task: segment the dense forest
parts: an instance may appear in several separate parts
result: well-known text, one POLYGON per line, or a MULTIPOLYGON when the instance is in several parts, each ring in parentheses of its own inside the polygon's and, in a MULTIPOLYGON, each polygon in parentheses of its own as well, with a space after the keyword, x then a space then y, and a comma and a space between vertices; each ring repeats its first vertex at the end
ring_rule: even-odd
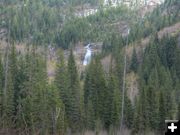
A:
POLYGON ((141 8, 130 8, 124 5, 119 5, 118 7, 102 8, 102 1, 94 0, 2 0, 0 3, 0 135, 66 135, 80 134, 113 135, 164 135, 165 130, 165 120, 170 120, 180 119, 180 26, 180 0, 167 0, 142 16, 141 8), (102 42, 101 52, 93 54, 91 61, 87 66, 78 66, 76 48, 80 44, 96 43, 102 42), (51 61, 48 50, 49 45, 54 47, 55 61, 55 73, 51 81, 47 72, 49 66, 48 61, 51 61), (89 5, 89 8, 98 7, 97 13, 84 17, 79 17, 74 14, 80 6, 83 11, 83 5, 89 5), (110 56, 110 63, 106 62, 109 68, 105 69, 105 64, 101 61, 110 56), (135 84, 130 88, 128 87, 132 80, 135 84), (24 50, 18 50, 21 44, 24 50), (132 96, 134 90, 136 90, 136 95, 132 96))

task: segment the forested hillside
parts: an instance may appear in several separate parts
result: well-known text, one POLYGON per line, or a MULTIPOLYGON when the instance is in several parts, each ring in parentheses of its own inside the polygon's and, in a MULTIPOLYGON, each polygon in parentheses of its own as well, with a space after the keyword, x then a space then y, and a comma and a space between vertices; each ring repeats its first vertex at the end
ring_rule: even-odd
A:
POLYGON ((180 0, 166 0, 163 4, 150 7, 152 11, 148 9, 148 6, 140 7, 129 7, 124 4, 120 4, 116 7, 102 7, 103 1, 93 0, 2 0, 0 3, 0 135, 92 135, 163 135, 165 131, 165 120, 171 120, 180 119, 180 10, 180 0), (97 12, 93 14, 83 17, 76 16, 77 10, 83 12, 84 8, 91 9, 97 8, 97 12), (89 50, 90 63, 83 65, 83 59, 86 55, 89 50), (49 71, 54 73, 49 76, 49 71))

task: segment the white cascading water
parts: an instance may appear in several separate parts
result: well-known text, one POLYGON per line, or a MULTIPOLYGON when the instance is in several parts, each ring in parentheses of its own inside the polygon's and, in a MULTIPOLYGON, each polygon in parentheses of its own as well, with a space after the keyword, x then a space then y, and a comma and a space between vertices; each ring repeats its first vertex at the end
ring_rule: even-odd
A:
POLYGON ((86 52, 83 62, 84 67, 85 66, 90 63, 92 52, 90 48, 90 44, 89 44, 84 48, 87 49, 86 52))

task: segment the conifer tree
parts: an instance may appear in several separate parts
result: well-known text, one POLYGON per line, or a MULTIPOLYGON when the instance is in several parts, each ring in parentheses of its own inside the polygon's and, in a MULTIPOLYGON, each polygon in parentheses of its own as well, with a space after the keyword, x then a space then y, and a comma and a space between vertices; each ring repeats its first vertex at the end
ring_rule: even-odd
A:
POLYGON ((139 128, 137 123, 139 119, 138 115, 139 117, 138 112, 138 108, 137 110, 138 106, 138 101, 137 97, 135 98, 134 109, 133 107, 134 111, 132 124, 132 128, 130 129, 132 129, 131 134, 134 134, 138 133, 139 129, 139 128))
POLYGON ((110 95, 110 93, 108 94, 112 97, 110 98, 112 103, 111 104, 110 103, 111 107, 109 107, 111 114, 110 121, 109 119, 111 126, 111 127, 116 128, 118 128, 120 123, 119 124, 120 120, 121 106, 122 99, 121 101, 122 92, 121 94, 120 84, 121 82, 119 80, 119 76, 116 74, 117 70, 118 69, 113 69, 112 64, 111 62, 111 66, 108 80, 108 91, 112 92, 111 93, 110 95))
POLYGON ((135 106, 135 111, 133 123, 133 131, 131 132, 136 133, 145 133, 147 129, 147 115, 146 104, 147 106, 146 99, 146 94, 144 89, 142 89, 140 93, 139 99, 137 99, 135 106))
POLYGON ((125 125, 130 129, 132 128, 133 120, 133 109, 131 101, 127 96, 127 93, 125 93, 125 106, 124 115, 125 113, 124 119, 125 117, 124 121, 125 125))
POLYGON ((64 106, 60 98, 59 92, 57 88, 56 88, 54 84, 50 84, 47 88, 48 88, 47 95, 48 106, 47 107, 49 108, 48 112, 49 120, 47 121, 46 122, 50 121, 49 122, 47 125, 47 126, 50 130, 49 129, 49 133, 54 135, 57 134, 64 134, 65 132, 65 113, 64 106))
POLYGON ((8 76, 7 77, 8 83, 6 91, 6 95, 7 94, 6 98, 4 98, 3 103, 3 116, 4 126, 7 127, 11 127, 13 126, 14 112, 14 103, 13 101, 14 97, 13 84, 11 72, 8 72, 8 76))
POLYGON ((95 112, 97 120, 98 118, 103 121, 106 116, 105 115, 105 111, 106 105, 105 101, 107 97, 106 96, 107 89, 106 82, 105 80, 103 71, 102 66, 98 58, 96 58, 94 62, 95 62, 94 65, 95 67, 92 69, 94 70, 93 77, 94 78, 92 84, 93 82, 94 88, 92 95, 95 95, 95 97, 93 97, 93 101, 94 107, 96 111, 95 112))
POLYGON ((144 57, 142 67, 142 71, 143 77, 146 83, 148 81, 149 75, 152 69, 156 66, 158 67, 160 63, 160 61, 157 51, 157 45, 153 43, 149 43, 151 44, 146 48, 144 55, 144 57))
POLYGON ((1 52, 0 55, 0 122, 1 120, 0 124, 1 126, 2 122, 1 124, 2 120, 3 106, 3 67, 2 63, 1 52))
POLYGON ((112 113, 113 101, 114 95, 116 88, 115 86, 111 86, 113 85, 113 79, 114 79, 112 76, 108 79, 110 79, 106 89, 104 91, 104 99, 105 97, 104 101, 104 105, 105 103, 104 108, 105 108, 104 112, 104 116, 105 128, 108 129, 109 129, 112 124, 113 120, 112 122, 112 113), (112 81, 112 84, 111 83, 112 81))
POLYGON ((180 119, 180 102, 178 105, 178 111, 177 118, 180 119))
POLYGON ((57 65, 56 70, 55 83, 58 89, 59 93, 60 96, 62 100, 65 105, 65 108, 68 107, 69 103, 68 98, 69 95, 67 87, 68 80, 67 73, 67 66, 65 65, 64 56, 62 51, 59 51, 57 55, 58 55, 57 65))
POLYGON ((93 98, 92 93, 93 87, 94 85, 92 83, 92 78, 93 80, 92 75, 93 77, 92 72, 92 62, 87 69, 85 78, 84 83, 84 102, 85 116, 85 120, 86 128, 89 129, 94 129, 95 127, 95 114, 94 110, 95 112, 94 107, 92 101, 92 96, 93 98))
POLYGON ((157 89, 155 89, 154 90, 153 85, 149 84, 150 86, 146 89, 147 93, 146 99, 147 101, 147 107, 146 105, 147 113, 147 123, 150 130, 157 130, 156 128, 158 125, 157 121, 158 113, 158 104, 157 100, 156 93, 155 93, 157 89))
POLYGON ((92 102, 93 101, 89 100, 87 105, 86 106, 86 111, 85 109, 86 113, 86 119, 85 117, 86 122, 85 120, 86 127, 87 129, 94 130, 95 129, 95 125, 96 119, 95 118, 95 114, 92 102))
POLYGON ((175 61, 175 67, 178 78, 180 79, 180 48, 177 47, 176 49, 176 53, 175 58, 176 56, 175 61))
POLYGON ((130 69, 134 71, 135 72, 137 72, 138 67, 138 63, 137 54, 135 48, 133 48, 132 60, 131 61, 130 69))
POLYGON ((166 115, 165 101, 164 94, 161 90, 160 93, 159 98, 159 102, 158 117, 158 121, 157 119, 158 123, 158 130, 160 133, 164 133, 165 127, 164 126, 164 122, 166 115))
POLYGON ((69 103, 69 107, 68 107, 66 112, 69 120, 68 119, 71 128, 72 128, 73 132, 75 130, 79 130, 80 126, 81 117, 80 106, 80 87, 78 73, 76 66, 76 65, 72 50, 71 49, 70 54, 68 61, 68 89, 69 93, 68 97, 69 103))
POLYGON ((17 69, 17 62, 15 46, 13 44, 10 49, 10 53, 8 59, 8 64, 7 62, 8 66, 5 68, 9 68, 5 70, 9 71, 7 72, 6 73, 7 78, 6 82, 7 86, 6 84, 6 97, 4 94, 3 99, 3 114, 4 122, 4 126, 11 126, 9 127, 13 126, 13 122, 15 118, 15 113, 16 115, 15 111, 16 107, 15 108, 15 103, 14 99, 15 101, 14 95, 15 97, 15 85, 17 69))
POLYGON ((25 92, 23 91, 24 87, 24 82, 28 81, 26 80, 27 78, 25 70, 26 72, 25 62, 26 64, 24 57, 25 56, 20 56, 19 60, 18 61, 18 68, 16 80, 17 84, 16 89, 15 91, 18 93, 16 93, 14 98, 16 99, 17 103, 15 103, 15 107, 16 117, 15 122, 16 120, 16 125, 14 126, 18 127, 22 127, 20 128, 24 127, 25 124, 24 124, 22 116, 23 115, 22 108, 22 102, 25 95, 25 92))
POLYGON ((9 58, 9 72, 11 72, 12 79, 13 87, 12 85, 12 89, 14 96, 13 94, 14 109, 14 115, 18 114, 17 113, 18 100, 19 94, 19 90, 18 88, 21 82, 16 81, 19 79, 17 79, 18 77, 18 64, 16 50, 14 43, 13 43, 11 47, 11 52, 9 58))
POLYGON ((31 133, 34 134, 39 125, 41 125, 41 130, 39 131, 43 134, 44 134, 49 131, 48 130, 47 125, 48 124, 47 119, 48 117, 46 112, 47 108, 46 92, 47 82, 46 67, 46 63, 44 59, 36 53, 35 48, 34 46, 32 49, 27 52, 24 65, 24 74, 21 75, 25 78, 21 85, 21 89, 20 94, 21 95, 20 100, 20 104, 18 105, 20 109, 18 112, 20 115, 18 119, 19 122, 20 120, 20 125, 23 121, 24 127, 25 128, 29 128, 31 129, 31 133))

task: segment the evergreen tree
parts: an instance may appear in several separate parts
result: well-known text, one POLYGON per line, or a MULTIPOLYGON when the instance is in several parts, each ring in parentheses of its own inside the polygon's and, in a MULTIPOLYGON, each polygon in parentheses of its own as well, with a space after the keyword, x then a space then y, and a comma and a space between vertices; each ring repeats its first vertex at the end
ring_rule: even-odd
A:
POLYGON ((120 86, 118 82, 118 78, 116 74, 116 70, 117 69, 113 68, 112 62, 112 58, 111 57, 111 62, 109 74, 108 89, 108 90, 113 93, 108 95, 112 96, 111 100, 112 100, 111 102, 113 103, 109 104, 113 107, 110 108, 111 115, 110 119, 111 123, 111 126, 110 131, 111 129, 111 128, 116 127, 116 129, 119 125, 120 119, 121 106, 122 108, 121 104, 122 100, 121 99, 121 95, 120 86))
POLYGON ((7 65, 8 64, 6 68, 8 68, 5 70, 7 70, 6 74, 7 78, 6 83, 7 87, 6 85, 6 93, 7 94, 3 95, 3 114, 4 122, 4 126, 7 126, 12 127, 14 123, 13 122, 15 118, 15 113, 16 115, 15 111, 16 107, 15 108, 15 103, 14 99, 15 101, 14 95, 15 97, 15 86, 17 67, 16 52, 15 47, 13 44, 10 49, 10 54, 6 54, 8 55, 7 65))
POLYGON ((58 58, 56 70, 55 83, 59 91, 59 94, 62 100, 65 105, 65 108, 68 107, 69 103, 68 98, 69 95, 67 87, 68 83, 67 80, 68 82, 67 71, 67 66, 65 65, 63 52, 61 51, 59 51, 58 54, 58 58))
POLYGON ((177 118, 180 119, 180 102, 178 105, 178 111, 177 118))
POLYGON ((47 106, 49 110, 48 109, 49 123, 48 122, 47 126, 50 130, 50 132, 49 133, 54 135, 57 134, 63 134, 65 133, 64 129, 65 131, 65 123, 64 119, 65 117, 65 113, 64 106, 60 98, 59 92, 57 88, 56 88, 54 84, 52 84, 48 86, 47 97, 48 102, 48 106, 47 106))
POLYGON ((18 116, 18 121, 24 129, 29 128, 31 129, 31 133, 34 134, 39 126, 40 124, 40 133, 44 134, 48 132, 48 118, 47 114, 49 113, 44 113, 47 109, 47 100, 46 94, 47 82, 46 67, 46 63, 44 59, 36 53, 35 48, 34 46, 31 50, 29 48, 29 50, 25 57, 24 70, 24 74, 22 74, 22 77, 24 77, 24 80, 21 85, 20 96, 18 108, 18 112, 19 118, 18 116))
POLYGON ((142 71, 143 77, 146 83, 147 83, 147 82, 149 78, 149 74, 150 74, 152 69, 156 66, 158 67, 160 63, 160 61, 157 51, 157 45, 152 42, 153 43, 150 43, 148 47, 146 49, 144 53, 144 57, 142 65, 142 71))
POLYGON ((166 115, 165 101, 164 94, 161 90, 160 92, 159 99, 159 103, 158 116, 159 116, 157 122, 158 120, 158 131, 162 134, 163 134, 165 130, 164 123, 164 122, 166 115))
POLYGON ((126 126, 130 129, 132 128, 133 120, 133 109, 131 101, 127 96, 127 93, 125 93, 125 106, 124 115, 125 113, 124 118, 124 122, 126 126))
POLYGON ((1 120, 0 125, 2 124, 2 120, 3 108, 3 68, 1 55, 0 53, 0 122, 1 120))
POLYGON ((138 104, 138 100, 139 99, 135 98, 134 111, 133 120, 132 125, 132 129, 131 134, 137 134, 139 131, 139 124, 137 124, 139 121, 138 106, 139 108, 138 104))
POLYGON ((13 83, 12 90, 14 95, 13 95, 14 111, 14 115, 18 114, 17 113, 18 100, 19 94, 19 90, 18 88, 21 82, 18 82, 18 64, 16 50, 14 43, 13 43, 11 48, 11 52, 9 58, 9 72, 11 72, 12 82, 13 83))
POLYGON ((146 107, 147 103, 146 98, 146 94, 144 89, 143 88, 140 92, 140 96, 135 105, 135 111, 133 125, 133 129, 132 133, 144 133, 145 135, 147 128, 147 111, 146 107))
POLYGON ((158 104, 156 95, 155 91, 156 93, 156 88, 155 90, 151 84, 146 90, 147 92, 147 98, 146 96, 147 104, 146 108, 147 110, 147 120, 148 126, 150 130, 157 130, 156 128, 158 125, 157 121, 158 113, 158 104))
POLYGON ((73 131, 75 130, 79 130, 80 126, 81 119, 80 104, 80 87, 78 73, 76 66, 76 65, 72 50, 71 49, 70 54, 68 61, 68 89, 69 93, 68 97, 69 103, 69 107, 68 107, 66 112, 69 120, 70 127, 71 127, 73 131))
POLYGON ((133 52, 132 57, 130 68, 132 71, 137 72, 138 67, 138 63, 137 54, 135 48, 133 48, 133 52))
POLYGON ((4 126, 7 127, 11 127, 13 126, 14 112, 14 101, 13 103, 14 96, 13 85, 11 72, 9 72, 7 77, 8 83, 6 91, 7 96, 5 96, 7 97, 3 99, 3 116, 4 126))
POLYGON ((115 79, 111 76, 110 75, 110 80, 108 84, 106 89, 103 91, 105 92, 104 95, 104 110, 105 108, 104 113, 104 118, 105 128, 108 129, 109 129, 112 124, 113 120, 112 122, 112 113, 113 101, 115 90, 116 87, 111 85, 114 85, 110 83, 112 82, 113 84, 113 79, 115 79))
POLYGON ((91 99, 89 102, 88 100, 88 103, 85 108, 86 108, 85 113, 86 111, 86 119, 85 117, 86 123, 85 121, 86 127, 87 129, 94 130, 95 128, 95 122, 96 122, 94 109, 93 106, 91 99))
POLYGON ((92 95, 93 97, 92 92, 94 84, 93 86, 92 81, 92 76, 93 78, 91 70, 92 68, 92 64, 90 64, 90 65, 87 69, 84 84, 84 102, 85 116, 85 120, 86 128, 89 129, 94 129, 95 127, 95 114, 94 110, 95 112, 94 107, 92 101, 92 95))
POLYGON ((177 47, 176 49, 176 53, 175 58, 176 56, 175 61, 175 67, 178 78, 180 79, 180 48, 177 47))

